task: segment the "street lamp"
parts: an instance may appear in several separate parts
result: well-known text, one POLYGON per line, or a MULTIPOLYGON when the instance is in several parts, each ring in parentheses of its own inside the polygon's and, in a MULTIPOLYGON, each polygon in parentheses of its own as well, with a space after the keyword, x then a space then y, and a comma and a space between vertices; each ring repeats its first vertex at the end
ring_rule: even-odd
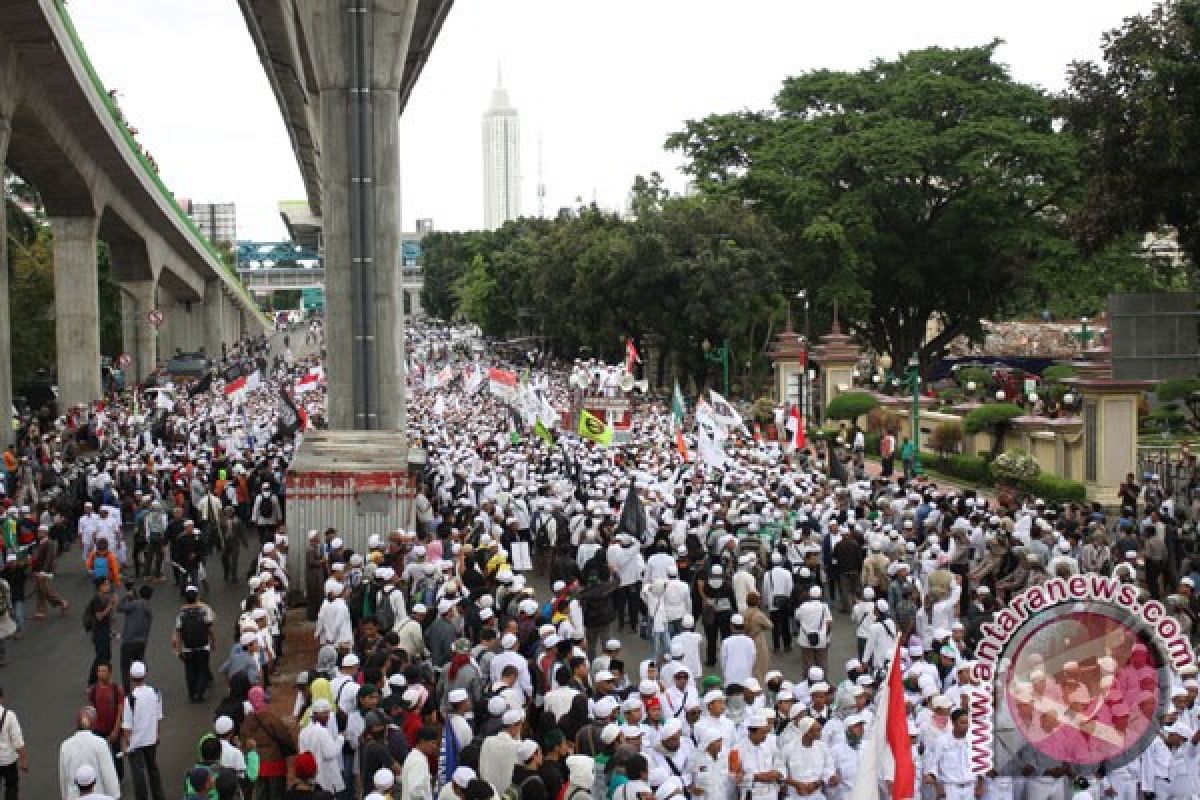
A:
POLYGON ((807 424, 812 418, 811 389, 811 380, 808 369, 810 341, 809 310, 810 305, 807 290, 803 288, 796 293, 796 298, 803 302, 804 320, 802 344, 800 358, 802 397, 802 404, 803 424, 807 424))
POLYGON ((729 369, 730 347, 728 338, 724 339, 723 344, 714 350, 711 343, 706 337, 703 341, 701 346, 706 360, 715 363, 720 363, 722 367, 723 385, 724 396, 728 399, 730 390, 729 387, 729 369))
POLYGON ((1074 335, 1080 342, 1082 347, 1085 349, 1089 346, 1090 342, 1095 336, 1095 332, 1089 328, 1089 319, 1086 315, 1080 318, 1080 330, 1074 335))
POLYGON ((920 436, 920 391, 922 385, 918 355, 914 352, 907 362, 907 367, 902 383, 911 391, 912 399, 911 419, 912 439, 914 450, 914 475, 922 474, 920 436))

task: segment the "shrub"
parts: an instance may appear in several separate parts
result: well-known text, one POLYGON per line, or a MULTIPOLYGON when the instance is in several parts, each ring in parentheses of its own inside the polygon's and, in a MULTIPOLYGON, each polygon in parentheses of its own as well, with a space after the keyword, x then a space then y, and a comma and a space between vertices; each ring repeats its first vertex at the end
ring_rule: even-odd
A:
POLYGON ((1182 430, 1186 425, 1187 417, 1177 406, 1169 405, 1155 410, 1143 418, 1144 427, 1152 431, 1175 433, 1182 430))
POLYGON ((1056 364, 1048 367, 1043 371, 1041 377, 1044 382, 1055 383, 1060 383, 1068 379, 1076 377, 1077 373, 1075 368, 1067 364, 1056 364))
POLYGON ((963 390, 955 388, 949 388, 938 391, 938 397, 941 403, 948 406, 953 406, 963 402, 968 398, 963 390))
POLYGON ((975 382, 977 390, 987 389, 992 385, 993 376, 990 368, 979 366, 968 366, 960 369, 956 371, 955 378, 959 385, 965 389, 969 382, 975 382))
POLYGON ((883 434, 882 432, 868 432, 865 436, 866 454, 878 456, 880 452, 880 444, 883 434))
POLYGON ((983 432, 995 433, 1004 429, 1011 420, 1024 415, 1024 411, 1015 405, 1007 403, 995 403, 981 406, 969 412, 964 421, 964 430, 968 435, 983 432))
POLYGON ((833 399, 826 408, 825 415, 827 419, 852 421, 865 414, 879 407, 879 401, 871 394, 864 392, 848 392, 840 394, 833 399))
POLYGON ((1051 503, 1086 502, 1086 488, 1083 483, 1048 473, 1044 473, 1021 482, 1021 488, 1030 493, 1051 503))
POLYGON ((1161 382, 1156 389, 1157 400, 1164 403, 1179 400, 1186 400, 1194 392, 1200 391, 1200 378, 1186 378, 1182 379, 1174 379, 1161 382))
POLYGON ((963 439, 963 432, 960 426, 950 422, 942 422, 930 433, 929 446, 944 456, 957 451, 963 439))
POLYGON ((763 425, 773 424, 775 420, 775 405, 771 399, 766 397, 761 397, 755 401, 752 411, 754 420, 763 425))
POLYGON ((866 429, 869 433, 882 433, 888 430, 898 431, 901 423, 901 419, 899 415, 892 410, 882 407, 878 407, 867 412, 866 429))
POLYGON ((1039 476, 1040 472, 1040 467, 1035 459, 1029 454, 1021 450, 1011 450, 1001 454, 994 459, 988 470, 995 481, 1007 482, 1020 485, 1039 476))
POLYGON ((970 483, 985 484, 990 483, 990 475, 988 462, 981 457, 965 455, 955 455, 939 460, 939 469, 946 474, 970 483))

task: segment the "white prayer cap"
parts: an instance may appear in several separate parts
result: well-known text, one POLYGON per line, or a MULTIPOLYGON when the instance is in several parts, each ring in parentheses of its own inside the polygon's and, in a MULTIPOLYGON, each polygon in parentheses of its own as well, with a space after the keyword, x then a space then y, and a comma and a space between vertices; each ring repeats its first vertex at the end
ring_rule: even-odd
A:
POLYGON ((472 780, 476 779, 477 775, 476 771, 469 767, 465 766, 459 766, 454 771, 452 775, 452 782, 460 788, 465 789, 472 780))
POLYGON ((502 717, 502 724, 507 727, 517 724, 523 721, 525 715, 521 709, 510 709, 505 711, 502 717))

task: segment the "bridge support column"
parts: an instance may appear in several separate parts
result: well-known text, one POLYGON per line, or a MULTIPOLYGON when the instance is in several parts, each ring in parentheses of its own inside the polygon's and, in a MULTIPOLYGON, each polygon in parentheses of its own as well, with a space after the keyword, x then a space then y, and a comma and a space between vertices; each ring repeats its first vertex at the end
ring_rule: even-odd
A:
POLYGON ((324 258, 326 273, 326 330, 329 427, 336 430, 405 430, 405 350, 402 257, 400 236, 399 93, 403 62, 384 54, 406 51, 416 4, 385 0, 367 0, 364 14, 346 14, 345 2, 321 0, 310 4, 317 14, 312 29, 316 44, 320 92, 324 258), (365 24, 367 75, 358 77, 370 90, 358 92, 350 49, 357 20, 365 24), (356 137, 361 123, 370 129, 356 137), (369 149, 357 152, 363 142, 369 149))
POLYGON ((97 251, 98 217, 56 217, 49 220, 53 234, 54 278, 58 380, 60 405, 64 409, 98 400, 101 395, 98 296, 97 251))
MULTIPOLYGON (((8 410, 12 405, 12 385, 9 288, 7 242, 7 211, 0 213, 0 411, 0 447, 6 447, 14 442, 14 432, 8 418, 8 410)), ((10 120, 0 108, 0 165, 4 165, 11 131, 10 120)), ((0 82, 0 95, 6 91, 0 82)))
POLYGON ((222 282, 218 280, 211 280, 206 283, 204 301, 204 319, 203 345, 206 353, 210 359, 216 359, 221 357, 226 325, 225 320, 225 310, 226 300, 222 282))
POLYGON ((142 281, 123 285, 121 294, 122 306, 123 351, 132 356, 133 364, 130 369, 127 383, 142 382, 157 366, 157 333, 148 320, 148 313, 155 308, 155 281, 142 281))

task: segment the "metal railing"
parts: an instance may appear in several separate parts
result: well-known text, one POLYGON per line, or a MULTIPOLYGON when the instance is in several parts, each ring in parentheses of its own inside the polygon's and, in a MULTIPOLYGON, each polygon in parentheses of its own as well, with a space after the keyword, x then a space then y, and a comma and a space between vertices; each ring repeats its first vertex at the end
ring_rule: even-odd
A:
MULTIPOLYGON (((275 268, 239 269, 238 274, 245 286, 251 290, 282 290, 324 287, 326 277, 324 268, 314 268, 275 268)), ((423 270, 419 268, 404 267, 402 277, 406 289, 417 288, 423 284, 423 270)))
POLYGON ((1193 458, 1187 455, 1179 448, 1168 448, 1144 447, 1139 449, 1137 459, 1137 479, 1141 482, 1145 481, 1147 475, 1157 475, 1160 485, 1173 491, 1178 503, 1189 503, 1191 498, 1190 488, 1194 478, 1200 477, 1200 471, 1193 458))

